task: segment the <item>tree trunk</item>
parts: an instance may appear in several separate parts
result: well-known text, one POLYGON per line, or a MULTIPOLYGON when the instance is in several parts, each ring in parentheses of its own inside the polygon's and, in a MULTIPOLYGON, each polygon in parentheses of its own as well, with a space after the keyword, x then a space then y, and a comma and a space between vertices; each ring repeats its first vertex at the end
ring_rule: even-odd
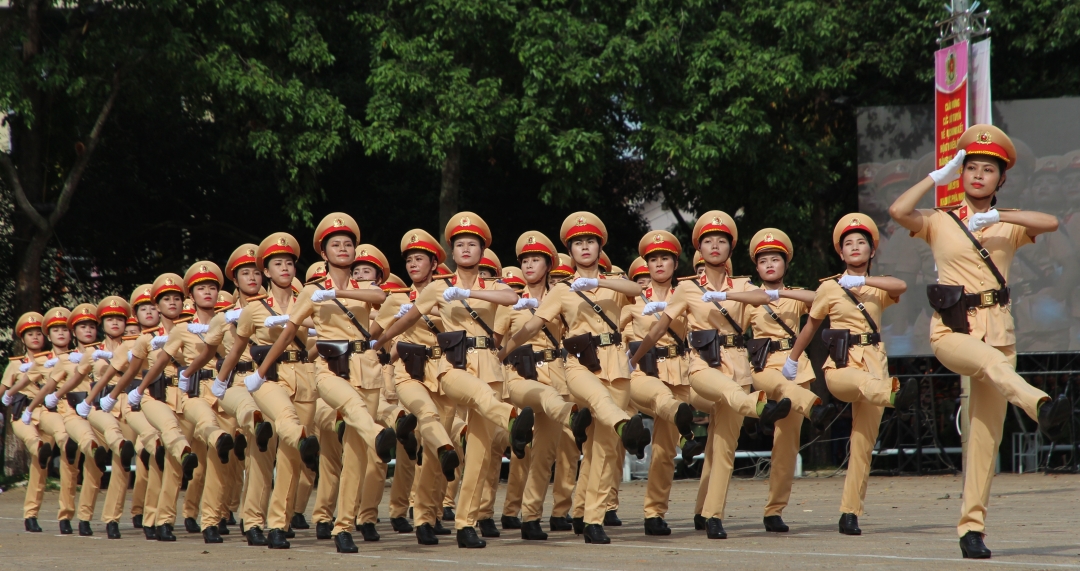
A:
POLYGON ((34 233, 22 257, 16 281, 16 289, 14 298, 14 315, 18 316, 27 311, 44 311, 41 305, 42 301, 41 280, 41 262, 50 238, 53 233, 51 228, 48 232, 38 231, 34 233))
POLYGON ((452 216, 458 212, 458 204, 461 170, 460 145, 454 144, 449 147, 441 171, 441 185, 439 199, 439 225, 436 231, 436 236, 443 229, 452 216))

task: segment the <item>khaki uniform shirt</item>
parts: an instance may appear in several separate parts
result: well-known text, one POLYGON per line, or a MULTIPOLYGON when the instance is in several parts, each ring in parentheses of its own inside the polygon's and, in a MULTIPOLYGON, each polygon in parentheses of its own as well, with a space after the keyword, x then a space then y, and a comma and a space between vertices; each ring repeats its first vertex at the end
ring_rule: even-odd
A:
MULTIPOLYGON (((279 307, 273 297, 255 296, 245 305, 236 323, 236 335, 245 338, 256 345, 271 346, 277 341, 284 328, 280 326, 266 328, 264 324, 267 318, 272 316, 271 309, 278 315, 289 315, 291 320, 291 312, 296 306, 296 296, 288 296, 286 307, 279 307)), ((308 363, 277 363, 278 379, 298 402, 314 402, 318 397, 316 387, 308 363)), ((306 327, 299 326, 295 336, 303 345, 298 347, 293 340, 286 349, 306 352, 308 332, 306 327)), ((251 361, 250 352, 246 347, 241 360, 251 361)))
MULTIPOLYGON (((393 341, 424 345, 430 348, 438 347, 436 333, 431 329, 432 325, 441 332, 445 331, 440 314, 428 315, 422 314, 422 318, 393 341)), ((394 317, 403 305, 407 303, 415 304, 418 293, 413 285, 408 293, 400 292, 389 294, 386 300, 382 305, 375 320, 385 331, 396 321, 394 317)), ((439 383, 440 359, 428 359, 424 372, 423 384, 432 392, 439 393, 439 383)), ((411 378, 403 365, 394 367, 394 384, 407 381, 411 378)))
MULTIPOLYGON (((509 306, 503 306, 498 309, 493 330, 505 340, 510 338, 534 317, 534 311, 526 310, 515 310, 509 306)), ((557 357, 553 362, 536 361, 537 381, 553 387, 563 396, 569 395, 565 376, 564 359, 557 357)), ((558 350, 547 335, 541 330, 526 343, 532 345, 533 352, 540 352, 546 349, 558 350)), ((543 325, 560 344, 563 337, 563 325, 561 320, 556 319, 543 325)), ((507 378, 521 378, 512 366, 506 365, 507 378)), ((527 290, 520 295, 525 300, 532 296, 527 290)))
MULTIPOLYGON (((366 341, 365 337, 334 300, 328 300, 316 303, 311 300, 311 295, 318 287, 312 284, 305 287, 296 298, 289 311, 290 322, 297 326, 298 330, 305 329, 302 323, 308 316, 313 319, 319 340, 330 341, 366 341)), ((352 353, 349 358, 349 381, 355 387, 366 389, 380 389, 383 383, 381 365, 375 352, 369 350, 362 353, 352 353)), ((371 310, 377 309, 374 304, 348 299, 338 299, 355 317, 358 322, 366 326, 370 321, 371 310)), ((381 289, 373 282, 361 283, 350 279, 347 283, 335 285, 331 278, 327 277, 319 283, 322 289, 328 290, 337 288, 347 290, 381 289)), ((331 374, 325 360, 320 357, 316 364, 317 374, 331 374)))
MULTIPOLYGON (((944 210, 920 210, 923 222, 922 228, 911 235, 924 240, 931 246, 938 269, 938 282, 945 285, 963 285, 967 294, 999 289, 1000 285, 962 229, 944 210)), ((1016 250, 1035 241, 1022 226, 1000 222, 983 228, 973 234, 990 254, 993 261, 1006 280, 1016 250)), ((1011 306, 995 306, 970 310, 968 318, 971 336, 996 347, 1015 346, 1016 340, 1011 306)), ((931 321, 931 343, 953 331, 942 323, 939 315, 935 313, 931 321)), ((955 213, 966 225, 970 208, 966 201, 955 213)))
MULTIPOLYGON (((792 338, 768 311, 767 307, 797 335, 800 331, 800 321, 802 316, 808 313, 808 306, 803 302, 798 300, 786 298, 782 298, 767 305, 755 307, 751 306, 747 308, 750 316, 751 325, 756 339, 768 338, 774 340, 787 339, 792 338)), ((799 361, 798 371, 794 382, 800 384, 814 380, 814 374, 807 354, 804 352, 799 361)), ((790 353, 790 349, 771 352, 765 368, 770 369, 782 370, 790 353)))
MULTIPOLYGON (((46 360, 54 356, 52 352, 47 351, 32 355, 26 354, 19 358, 11 358, 5 369, 0 383, 5 391, 15 385, 23 375, 19 368, 25 363, 33 362, 35 367, 42 367, 46 360)), ((32 382, 22 389, 19 394, 27 398, 25 404, 27 407, 35 397, 39 388, 36 383, 32 382)), ((33 413, 31 423, 35 424, 39 421, 41 412, 45 408, 41 406, 36 408, 33 413)), ((19 418, 12 416, 12 422, 20 422, 19 418)))
MULTIPOLYGON (((204 339, 206 333, 196 334, 188 330, 188 324, 202 324, 196 314, 189 322, 178 324, 173 328, 163 349, 164 353, 182 366, 185 367, 200 355, 207 345, 204 339)), ((210 389, 216 375, 212 375, 208 378, 200 381, 199 397, 205 400, 213 406, 219 402, 210 389)), ((213 370, 213 361, 205 364, 202 370, 213 370)), ((187 376, 195 377, 196 371, 186 371, 187 376)))
MULTIPOLYGON (((60 361, 50 372, 49 379, 55 383, 56 388, 60 387, 85 364, 92 364, 92 353, 104 346, 97 343, 83 346, 76 350, 81 353, 82 357, 79 363, 75 363, 70 360, 70 356, 75 353, 74 351, 61 357, 60 361)), ((65 416, 75 414, 74 407, 70 405, 65 397, 58 401, 57 411, 65 416)), ((88 392, 91 387, 91 379, 87 376, 83 376, 82 380, 71 392, 88 392)))
MULTIPOLYGON (((714 303, 702 301, 703 292, 699 286, 704 287, 706 291, 719 291, 742 292, 757 290, 745 277, 733 278, 729 277, 718 286, 709 282, 707 275, 703 274, 698 278, 682 280, 669 298, 665 313, 674 321, 679 318, 685 318, 689 331, 717 330, 720 335, 738 334, 730 322, 716 307, 714 303)), ((722 347, 719 370, 730 377, 740 385, 747 386, 752 384, 751 369, 745 348, 722 347)), ((750 325, 749 305, 732 301, 725 301, 719 303, 744 332, 750 325)), ((696 350, 691 349, 689 370, 690 374, 709 368, 708 364, 700 358, 696 350)))
MULTIPOLYGON (((809 312, 810 317, 819 320, 830 317, 832 329, 846 329, 855 334, 870 333, 871 329, 865 317, 856 305, 834 279, 823 281, 816 292, 815 299, 809 312)), ((848 290, 861 302, 876 324, 880 324, 883 310, 899 301, 883 290, 865 285, 848 290)), ((882 342, 876 346, 872 345, 859 346, 852 344, 849 348, 848 366, 868 370, 865 360, 874 359, 880 363, 880 370, 888 371, 886 350, 882 342)), ((836 368, 830 356, 823 365, 822 369, 832 369, 836 368)))
MULTIPOLYGON (((572 291, 567 283, 558 283, 550 289, 537 310, 535 315, 544 320, 550 328, 560 314, 569 328, 564 333, 564 339, 587 333, 593 335, 616 332, 592 309, 592 304, 599 305, 609 320, 617 325, 623 307, 634 303, 634 299, 608 288, 596 288, 595 290, 582 292, 588 301, 572 291)), ((602 370, 596 374, 599 378, 610 381, 629 378, 630 374, 624 345, 617 344, 596 348, 602 370)), ((567 361, 576 363, 577 357, 571 354, 567 361)), ((567 281, 571 282, 582 276, 576 274, 567 281)), ((599 280, 609 279, 601 274, 599 280)))
MULTIPOLYGON (((477 321, 472 318, 461 301, 446 302, 443 298, 444 291, 452 286, 473 290, 497 291, 511 289, 506 285, 497 281, 478 277, 474 284, 465 284, 456 273, 452 278, 437 280, 430 284, 416 297, 415 306, 422 315, 438 315, 442 318, 443 332, 465 331, 468 337, 488 337, 489 335, 477 321)), ((500 382, 504 381, 502 364, 497 357, 496 348, 492 339, 490 349, 470 350, 467 355, 467 372, 488 383, 500 382)), ((496 311, 499 305, 477 299, 465 300, 489 327, 494 324, 496 311)), ((439 364, 439 376, 454 368, 444 357, 439 364)), ((417 327, 426 326, 418 322, 417 327)))
MULTIPOLYGON (((623 307, 620 320, 623 337, 628 349, 630 343, 642 340, 661 316, 657 314, 646 316, 642 314, 646 302, 661 301, 652 287, 644 289, 642 296, 637 297, 634 304, 623 307)), ((660 379, 671 386, 689 385, 690 350, 681 356, 671 357, 659 357, 657 361, 660 379)), ((680 337, 680 341, 676 341, 665 328, 663 336, 656 342, 656 347, 674 347, 679 344, 686 345, 687 325, 685 315, 672 320, 668 328, 680 337)), ((646 375, 639 368, 631 372, 631 378, 646 375)), ((664 301, 670 301, 676 290, 673 286, 668 293, 664 301)))
MULTIPOLYGON (((175 364, 170 355, 164 352, 164 348, 152 351, 151 342, 154 337, 167 334, 171 337, 171 333, 177 333, 182 324, 177 324, 169 334, 163 326, 143 331, 139 338, 135 341, 130 350, 133 358, 143 359, 144 373, 151 368, 159 358, 169 359, 169 363, 164 368, 163 373, 167 380, 167 386, 165 403, 177 411, 181 410, 183 402, 187 398, 186 393, 180 393, 176 386, 178 379, 178 372, 175 364)), ((152 398, 147 392, 142 398, 152 398)), ((130 390, 134 385, 130 385, 126 388, 130 390)), ((118 357, 114 353, 114 360, 118 357)))

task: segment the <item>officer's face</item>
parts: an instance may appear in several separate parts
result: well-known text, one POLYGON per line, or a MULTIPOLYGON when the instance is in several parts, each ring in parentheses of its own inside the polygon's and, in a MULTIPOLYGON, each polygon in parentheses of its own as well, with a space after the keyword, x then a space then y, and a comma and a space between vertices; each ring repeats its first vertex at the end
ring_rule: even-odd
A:
POLYGON ((22 340, 28 351, 35 352, 41 351, 45 344, 45 336, 40 328, 35 327, 35 328, 25 331, 22 336, 22 340))
POLYGON ((495 275, 494 271, 488 267, 482 267, 478 272, 480 277, 486 279, 494 279, 495 275))
POLYGON ((662 282, 666 282, 671 280, 677 267, 677 262, 673 254, 665 252, 657 252, 649 255, 646 260, 650 275, 652 281, 662 282))
POLYGON ((407 273, 409 274, 410 280, 414 282, 423 281, 429 278, 432 274, 434 267, 434 262, 430 254, 423 252, 418 252, 414 251, 409 253, 405 260, 407 273))
POLYGON ((704 274, 705 270, 705 266, 704 264, 700 264, 695 267, 696 275, 700 277, 700 276, 704 274))
POLYGON ((453 243, 453 255, 455 263, 459 266, 468 268, 475 267, 481 259, 483 250, 483 246, 480 239, 476 237, 466 235, 456 238, 453 243))
POLYGON ((213 310, 215 306, 219 292, 219 288, 217 284, 212 282, 204 282, 196 285, 192 288, 191 293, 192 298, 198 308, 206 310, 213 310))
POLYGON ((560 275, 555 275, 549 274, 548 279, 548 281, 549 285, 553 285, 560 281, 564 276, 560 275))
POLYGON ((250 296, 257 295, 259 290, 262 285, 263 275, 254 264, 246 264, 235 269, 235 279, 238 289, 245 295, 250 296))
POLYGON ((294 258, 290 255, 280 255, 271 257, 265 261, 265 274, 274 284, 281 288, 287 288, 291 286, 293 277, 296 275, 296 271, 294 258))
POLYGON ((75 337, 80 343, 87 344, 95 342, 97 338, 97 324, 92 322, 82 322, 75 325, 75 337))
POLYGON ((570 244, 570 253, 576 264, 580 267, 591 267, 596 265, 599 261, 600 245, 598 238, 594 236, 587 236, 573 239, 570 244))
POLYGON ((365 282, 378 281, 379 277, 379 270, 373 265, 366 263, 359 263, 354 266, 352 272, 352 279, 353 279, 359 282, 365 282))
POLYGON ((635 281, 640 287, 644 288, 648 287, 651 283, 651 278, 648 274, 644 274, 637 277, 635 281))
POLYGON ((782 280, 785 274, 786 268, 786 263, 783 256, 777 253, 770 253, 766 252, 758 255, 757 260, 757 270, 761 279, 766 282, 778 282, 782 280))
POLYGON ((157 302, 158 311, 168 319, 174 319, 178 318, 181 312, 183 300, 179 293, 171 292, 162 295, 157 302))
POLYGON ((874 256, 874 252, 872 246, 865 236, 860 232, 851 232, 843 238, 841 245, 841 256, 844 262, 850 266, 859 267, 865 266, 874 256))
POLYGON ((54 347, 65 348, 70 344, 71 338, 71 330, 65 325, 57 325, 49 328, 49 339, 54 347))
POLYGON ((124 335, 130 336, 132 335, 136 335, 140 334, 141 330, 140 326, 135 324, 127 324, 124 329, 124 335))
POLYGON ((1000 172, 998 162, 991 160, 970 160, 965 163, 962 174, 963 187, 966 194, 975 198, 985 198, 991 196, 1005 180, 1004 174, 1000 172))
POLYGON ((107 316, 102 321, 102 328, 107 335, 113 338, 118 337, 124 334, 126 319, 114 316, 107 316))
POLYGON ((526 281, 530 284, 536 284, 543 283, 548 277, 548 273, 550 269, 550 265, 548 257, 540 254, 526 254, 520 258, 519 262, 526 281))
POLYGON ((337 267, 350 268, 355 258, 355 245, 351 236, 342 234, 338 234, 330 237, 325 243, 324 250, 321 254, 323 259, 337 267))
MULTIPOLYGON (((157 326, 160 321, 160 313, 158 309, 155 305, 148 303, 142 303, 136 309, 136 317, 139 323, 143 327, 148 328, 157 326)), ((140 332, 137 330, 136 334, 140 332)))
POLYGON ((721 265, 729 259, 731 248, 730 238, 725 234, 718 232, 713 232, 701 237, 699 244, 699 250, 706 264, 717 266, 721 265))

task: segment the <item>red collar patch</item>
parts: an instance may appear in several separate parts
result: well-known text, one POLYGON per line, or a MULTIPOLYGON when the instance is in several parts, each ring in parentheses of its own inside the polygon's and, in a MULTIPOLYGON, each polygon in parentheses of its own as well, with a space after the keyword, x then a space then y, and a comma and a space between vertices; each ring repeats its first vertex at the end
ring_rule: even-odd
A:
POLYGON ((414 290, 409 292, 408 297, 410 301, 415 301, 417 296, 417 292, 414 290))

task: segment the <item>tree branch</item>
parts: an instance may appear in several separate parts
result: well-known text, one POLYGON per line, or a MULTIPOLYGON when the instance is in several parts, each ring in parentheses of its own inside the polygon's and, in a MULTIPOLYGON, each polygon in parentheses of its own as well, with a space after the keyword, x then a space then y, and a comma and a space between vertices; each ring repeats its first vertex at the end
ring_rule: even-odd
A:
POLYGON ((104 125, 110 113, 113 108, 119 92, 120 74, 118 70, 114 73, 111 92, 98 115, 97 119, 87 141, 85 150, 82 155, 78 157, 69 174, 59 197, 55 208, 49 219, 49 226, 53 227, 66 212, 83 173, 101 137, 104 125))
POLYGON ((0 163, 7 172, 15 195, 16 201, 26 215, 36 227, 43 231, 48 231, 50 224, 34 207, 29 201, 19 178, 18 172, 10 157, 6 152, 0 151, 0 163))

